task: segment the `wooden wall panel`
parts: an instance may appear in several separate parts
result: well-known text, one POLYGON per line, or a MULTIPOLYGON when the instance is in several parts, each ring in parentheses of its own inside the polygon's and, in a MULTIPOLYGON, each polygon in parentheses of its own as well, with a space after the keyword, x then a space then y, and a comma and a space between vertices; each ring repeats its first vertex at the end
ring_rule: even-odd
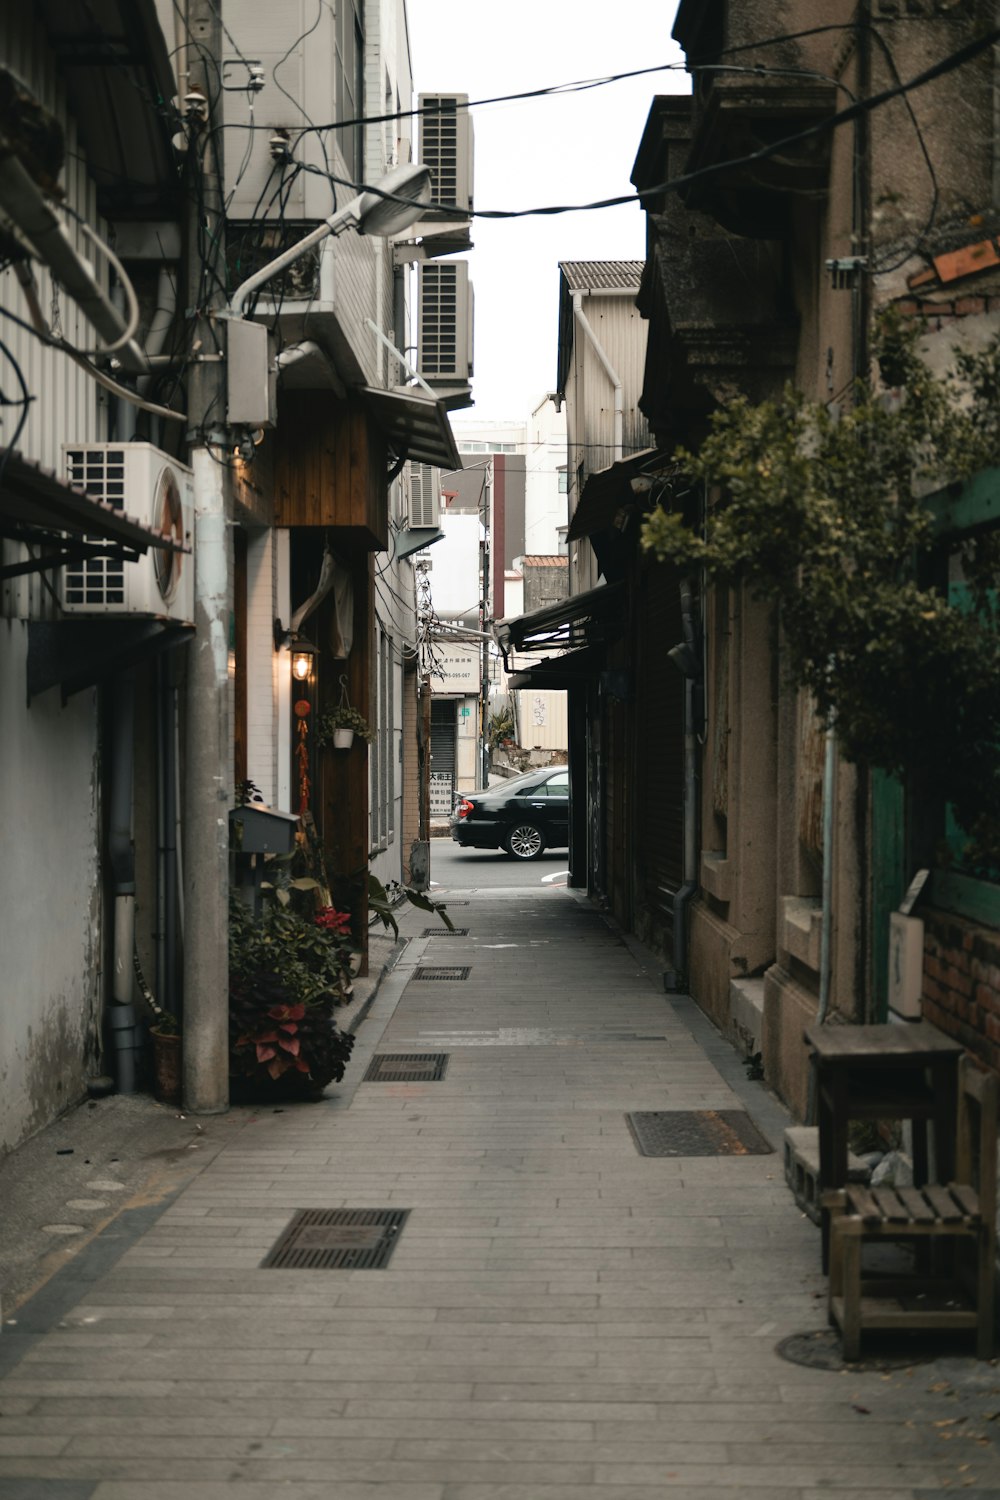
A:
POLYGON ((388 545, 387 446, 359 399, 337 400, 327 392, 295 391, 283 398, 275 441, 275 524, 279 526, 336 527, 352 531, 357 541, 371 550, 384 550, 388 545))
MULTIPOLYGON (((368 925, 367 883, 370 837, 368 745, 357 735, 349 751, 327 747, 320 752, 320 826, 336 907, 352 911, 352 926, 363 954, 362 973, 367 973, 368 925)), ((320 714, 330 710, 340 701, 340 675, 346 675, 349 702, 371 723, 373 711, 374 558, 360 551, 350 557, 354 579, 354 641, 348 661, 336 660, 324 653, 320 663, 320 714)), ((332 601, 328 598, 320 607, 319 639, 327 639, 332 601)))

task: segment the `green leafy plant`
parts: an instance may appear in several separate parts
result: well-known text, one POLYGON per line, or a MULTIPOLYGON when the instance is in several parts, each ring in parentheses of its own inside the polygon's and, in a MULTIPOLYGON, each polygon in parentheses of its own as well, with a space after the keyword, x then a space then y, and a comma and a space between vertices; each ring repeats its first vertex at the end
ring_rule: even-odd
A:
POLYGON ((979 353, 958 353, 947 375, 933 375, 916 351, 919 330, 890 316, 881 329, 875 348, 885 386, 873 391, 859 385, 852 409, 838 414, 788 388, 780 398, 757 405, 737 400, 716 414, 700 451, 675 455, 687 489, 712 496, 704 534, 691 514, 661 505, 643 523, 642 546, 686 571, 702 570, 709 581, 748 585, 754 595, 775 605, 789 681, 811 692, 822 718, 835 721, 841 750, 850 760, 910 779, 924 794, 949 803, 982 858, 1000 857, 1000 646, 993 592, 1000 555, 996 533, 979 534, 964 547, 962 561, 971 599, 967 610, 949 603, 940 585, 940 545, 924 498, 929 491, 966 478, 1000 461, 1000 338, 979 353))
POLYGON ((342 936, 329 922, 318 924, 275 902, 267 902, 258 916, 234 896, 230 905, 229 942, 229 996, 230 1072, 238 1093, 270 1096, 277 1090, 294 1094, 314 1093, 342 1077, 354 1038, 336 1028, 333 1010, 343 997, 345 976, 342 936))
POLYGON ((317 723, 317 739, 322 746, 332 743, 335 729, 350 729, 359 737, 370 743, 374 737, 374 731, 362 715, 355 709, 347 705, 341 705, 321 716, 317 723))
POLYGON ((454 930, 454 924, 448 914, 445 903, 435 902, 424 894, 410 887, 398 887, 402 895, 395 900, 377 878, 370 874, 368 884, 368 909, 381 919, 384 928, 391 930, 398 939, 399 931, 394 909, 404 899, 419 909, 438 916, 448 930, 454 930))
POLYGON ((487 731, 488 742, 491 749, 495 749, 504 742, 513 739, 515 731, 513 716, 509 709, 505 708, 490 715, 488 720, 487 731))

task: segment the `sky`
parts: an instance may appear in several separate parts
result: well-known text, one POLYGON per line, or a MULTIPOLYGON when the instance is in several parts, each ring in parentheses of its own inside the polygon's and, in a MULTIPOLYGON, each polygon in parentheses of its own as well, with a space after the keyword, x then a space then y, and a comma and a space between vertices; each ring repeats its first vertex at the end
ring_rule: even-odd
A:
MULTIPOLYGON (((588 202, 634 191, 629 178, 651 103, 657 93, 690 93, 689 77, 677 67, 682 55, 670 36, 677 0, 616 0, 611 6, 591 0, 509 0, 491 7, 468 0, 407 0, 415 90, 465 93, 472 100, 669 64, 675 68, 575 94, 486 106, 474 110, 475 206, 479 209, 513 209, 588 202)), ((645 259, 645 221, 637 203, 606 210, 506 221, 474 220, 469 261, 475 301, 474 408, 453 414, 455 430, 471 421, 525 421, 556 381, 558 314, 558 263, 562 260, 645 259)))

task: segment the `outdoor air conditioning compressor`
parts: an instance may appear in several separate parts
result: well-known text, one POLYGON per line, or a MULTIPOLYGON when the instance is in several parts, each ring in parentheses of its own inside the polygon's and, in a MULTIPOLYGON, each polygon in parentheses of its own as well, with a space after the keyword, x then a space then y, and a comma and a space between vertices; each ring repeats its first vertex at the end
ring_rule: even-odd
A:
MULTIPOLYGON (((64 449, 65 477, 88 495, 190 546, 193 539, 193 490, 191 470, 148 443, 66 445, 64 449)), ((132 562, 119 556, 91 556, 61 569, 59 593, 66 614, 93 615, 119 614, 151 616, 187 623, 193 619, 193 555, 162 548, 151 548, 132 562)))

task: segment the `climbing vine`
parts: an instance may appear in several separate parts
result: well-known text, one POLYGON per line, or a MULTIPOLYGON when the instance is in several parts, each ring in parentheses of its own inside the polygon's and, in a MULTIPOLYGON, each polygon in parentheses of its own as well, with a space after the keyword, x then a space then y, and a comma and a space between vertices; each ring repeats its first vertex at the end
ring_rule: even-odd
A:
POLYGON ((918 329, 889 315, 879 330, 875 349, 882 381, 871 389, 859 385, 851 408, 837 413, 789 388, 779 398, 757 405, 738 400, 717 413, 698 453, 678 452, 678 468, 712 497, 703 530, 693 515, 661 504, 644 522, 643 548, 685 570, 702 569, 708 581, 748 584, 753 594, 776 606, 789 680, 812 693, 821 717, 835 721, 841 750, 849 760, 906 778, 922 795, 947 801, 970 838, 969 857, 985 864, 1000 861, 1000 623, 995 606, 1000 532, 988 531, 954 547, 963 587, 961 604, 947 598, 947 565, 925 496, 1000 463, 1000 336, 979 353, 956 352, 948 373, 936 376, 918 355, 918 329))

